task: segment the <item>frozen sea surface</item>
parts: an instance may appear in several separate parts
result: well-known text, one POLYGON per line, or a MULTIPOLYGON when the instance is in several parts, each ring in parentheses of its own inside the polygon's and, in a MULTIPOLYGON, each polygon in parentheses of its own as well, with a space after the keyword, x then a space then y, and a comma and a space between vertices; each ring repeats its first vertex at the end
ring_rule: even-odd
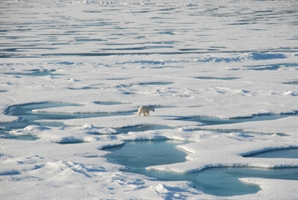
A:
POLYGON ((297 150, 298 146, 297 135, 297 87, 298 75, 297 20, 298 6, 295 0, 267 1, 217 1, 213 2, 201 0, 179 1, 172 0, 120 1, 71 1, 47 0, 42 2, 34 0, 21 0, 15 1, 3 0, 0 9, 0 65, 1 69, 0 108, 0 163, 1 199, 56 199, 60 198, 79 199, 217 199, 267 199, 296 199, 298 194, 297 185, 297 150), (112 154, 129 154, 129 158, 136 158, 141 169, 135 169, 130 159, 111 160, 109 148, 116 149, 112 154), (137 110, 142 104, 156 108, 148 117, 137 117, 137 110), (138 143, 128 151, 124 149, 138 143))

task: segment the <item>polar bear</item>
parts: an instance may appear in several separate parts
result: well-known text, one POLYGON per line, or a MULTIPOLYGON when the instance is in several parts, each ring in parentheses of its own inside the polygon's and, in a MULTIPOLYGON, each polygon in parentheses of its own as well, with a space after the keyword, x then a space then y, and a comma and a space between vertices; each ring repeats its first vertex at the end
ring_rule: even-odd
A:
POLYGON ((143 112, 144 116, 149 116, 149 111, 154 111, 152 112, 156 111, 152 108, 147 106, 140 106, 138 110, 138 116, 140 116, 143 112))

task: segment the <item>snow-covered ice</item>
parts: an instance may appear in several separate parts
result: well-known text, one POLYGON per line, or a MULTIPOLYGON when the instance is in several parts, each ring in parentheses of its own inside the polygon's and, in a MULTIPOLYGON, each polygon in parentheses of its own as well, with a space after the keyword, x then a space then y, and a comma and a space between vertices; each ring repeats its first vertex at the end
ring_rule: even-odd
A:
POLYGON ((42 3, 35 0, 5 0, 1 2, 0 56, 1 74, 0 131, 1 151, 0 163, 1 199, 56 199, 60 198, 77 199, 298 199, 297 178, 293 180, 253 177, 239 177, 240 182, 257 186, 259 190, 255 193, 222 196, 204 192, 189 181, 165 181, 126 170, 127 166, 120 165, 109 161, 109 147, 120 147, 130 141, 144 141, 177 140, 182 141, 176 148, 187 153, 185 162, 175 162, 167 164, 147 166, 146 171, 183 174, 196 173, 202 178, 209 168, 288 169, 298 169, 298 158, 258 158, 249 155, 275 150, 298 149, 297 132, 297 89, 298 69, 297 2, 293 0, 271 1, 209 1, 201 0, 179 1, 172 0, 72 1, 47 0, 42 3), (142 105, 151 106, 156 110, 147 117, 137 117, 137 108, 142 105))

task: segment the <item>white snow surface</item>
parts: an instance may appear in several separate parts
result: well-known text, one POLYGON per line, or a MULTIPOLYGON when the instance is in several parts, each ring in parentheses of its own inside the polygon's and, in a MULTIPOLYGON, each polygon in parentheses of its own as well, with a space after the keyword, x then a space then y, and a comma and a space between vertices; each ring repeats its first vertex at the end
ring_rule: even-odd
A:
POLYGON ((61 122, 66 125, 59 127, 32 125, 19 129, 9 130, 9 134, 18 136, 25 135, 37 136, 37 140, 26 140, 6 139, 5 133, 1 133, 0 175, 1 199, 285 199, 298 199, 297 180, 282 180, 259 178, 240 178, 243 183, 259 185, 261 189, 258 193, 245 195, 223 197, 206 194, 194 188, 189 181, 160 181, 153 178, 123 171, 125 166, 109 163, 105 156, 110 153, 103 148, 122 145, 125 141, 144 140, 162 140, 167 139, 188 141, 177 148, 188 152, 187 162, 153 166, 146 169, 182 173, 198 172, 213 167, 246 167, 263 168, 298 167, 298 159, 242 157, 252 154, 277 149, 298 148, 297 98, 298 61, 297 24, 298 5, 295 0, 273 1, 206 1, 202 0, 178 1, 173 0, 123 1, 69 1, 49 0, 41 2, 34 0, 3 0, 1 4, 0 60, 1 74, 0 123, 15 122, 19 117, 6 115, 10 106, 46 102, 64 102, 81 105, 39 109, 35 109, 32 113, 107 114, 100 117, 66 119, 36 120, 36 122, 61 122), (290 114, 285 118, 216 125, 205 125, 199 122, 184 119, 199 116, 226 119, 279 114, 290 114), (115 129, 140 125, 164 125, 172 128, 115 134, 115 129), (142 104, 156 108, 148 117, 137 117, 137 110, 142 104), (32 72, 51 72, 44 76, 30 76, 32 72), (99 102, 118 102, 109 106, 99 102), (121 115, 122 111, 132 113, 127 115, 121 115))

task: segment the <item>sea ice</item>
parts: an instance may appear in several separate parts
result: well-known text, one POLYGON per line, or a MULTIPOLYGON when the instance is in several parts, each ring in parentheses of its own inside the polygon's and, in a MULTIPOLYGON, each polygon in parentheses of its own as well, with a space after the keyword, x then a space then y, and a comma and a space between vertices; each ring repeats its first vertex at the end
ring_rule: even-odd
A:
MULTIPOLYGON (((194 0, 186 1, 141 1, 133 0, 117 1, 49 0, 41 2, 34 0, 13 1, 5 0, 1 2, 0 59, 1 74, 0 105, 0 163, 1 199, 55 199, 59 198, 80 199, 223 199, 219 196, 206 194, 189 181, 165 181, 126 171, 126 166, 108 162, 106 148, 122 146, 129 141, 179 140, 184 142, 176 147, 188 153, 185 162, 146 166, 147 170, 178 173, 193 172, 204 175, 204 169, 215 167, 282 168, 298 168, 297 158, 257 158, 248 156, 270 150, 297 148, 297 54, 297 4, 295 0, 273 1, 249 1, 243 0, 235 2, 194 0), (137 117, 137 110, 142 104, 156 109, 147 117, 137 117)), ((229 199, 297 199, 297 180, 291 180, 245 177, 238 180, 248 184, 253 184, 260 188, 257 193, 225 197, 229 199)))

